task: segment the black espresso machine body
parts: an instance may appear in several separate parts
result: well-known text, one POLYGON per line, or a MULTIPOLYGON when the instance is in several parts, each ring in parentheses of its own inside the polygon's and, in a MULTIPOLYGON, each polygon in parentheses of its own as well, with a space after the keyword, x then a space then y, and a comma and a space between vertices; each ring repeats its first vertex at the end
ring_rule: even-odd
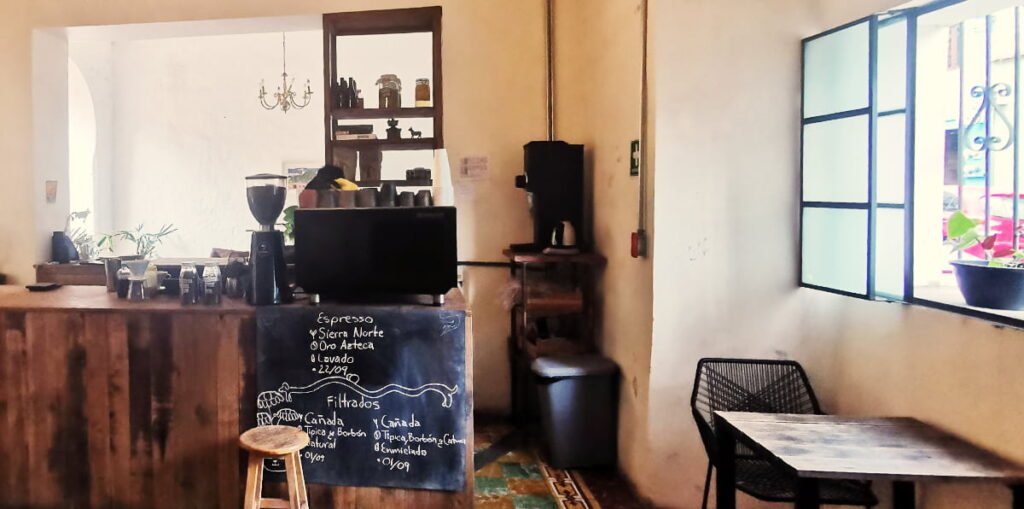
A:
POLYGON ((523 188, 529 193, 531 212, 534 224, 533 250, 540 250, 551 245, 552 232, 561 225, 562 221, 570 221, 576 232, 577 244, 584 248, 588 246, 587 227, 584 223, 584 166, 583 145, 571 144, 561 141, 534 141, 524 145, 524 167, 525 175, 516 177, 516 187, 523 188))
POLYGON ((346 299, 417 295, 441 296, 457 285, 456 207, 402 207, 398 208, 360 208, 300 209, 295 212, 296 283, 308 293, 318 294, 323 298, 346 299))

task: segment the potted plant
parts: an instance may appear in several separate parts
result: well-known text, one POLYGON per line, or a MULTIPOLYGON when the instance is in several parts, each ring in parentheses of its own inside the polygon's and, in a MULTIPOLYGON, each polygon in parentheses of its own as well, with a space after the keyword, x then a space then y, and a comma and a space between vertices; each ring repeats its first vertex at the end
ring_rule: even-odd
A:
POLYGON ((64 235, 72 242, 79 254, 79 259, 84 262, 91 261, 94 255, 93 236, 88 232, 84 223, 90 214, 90 210, 87 209, 82 211, 72 212, 67 216, 64 229, 64 235))
POLYGON ((984 235, 978 222, 957 211, 949 219, 947 225, 947 237, 955 252, 966 253, 981 259, 951 261, 960 291, 968 305, 994 309, 1020 310, 1024 308, 1024 252, 1015 249, 1009 244, 999 241, 997 234, 984 235))
MULTIPOLYGON (((177 231, 173 224, 165 224, 156 233, 144 232, 144 224, 140 224, 133 230, 122 230, 114 233, 102 234, 97 246, 100 248, 105 248, 113 253, 115 247, 115 243, 119 240, 123 240, 131 242, 135 244, 135 257, 145 259, 147 259, 153 256, 157 247, 163 240, 167 236, 177 231)), ((128 257, 122 257, 123 260, 128 257)))
POLYGON ((106 284, 108 292, 115 292, 116 278, 116 273, 123 262, 134 260, 146 259, 154 255, 156 248, 166 236, 177 231, 172 224, 165 225, 158 231, 154 233, 143 232, 144 225, 140 224, 133 230, 122 230, 117 232, 101 234, 96 247, 110 252, 110 256, 102 257, 105 266, 106 284), (118 256, 115 254, 116 244, 120 239, 135 243, 135 254, 118 256))

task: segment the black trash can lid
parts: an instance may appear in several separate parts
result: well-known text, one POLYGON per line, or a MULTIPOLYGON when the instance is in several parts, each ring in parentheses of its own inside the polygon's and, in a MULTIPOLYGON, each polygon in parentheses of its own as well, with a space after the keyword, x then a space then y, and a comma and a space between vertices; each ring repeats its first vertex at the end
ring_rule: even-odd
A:
POLYGON ((559 356, 539 357, 533 361, 531 367, 533 372, 538 376, 548 378, 577 377, 615 374, 618 369, 617 363, 601 355, 589 354, 590 355, 559 356))

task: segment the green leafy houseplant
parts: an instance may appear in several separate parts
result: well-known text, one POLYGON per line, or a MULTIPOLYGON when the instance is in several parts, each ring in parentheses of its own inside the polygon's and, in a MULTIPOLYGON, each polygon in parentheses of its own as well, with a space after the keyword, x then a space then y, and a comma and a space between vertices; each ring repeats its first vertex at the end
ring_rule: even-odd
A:
POLYGON ((998 242, 996 235, 985 235, 978 222, 958 211, 951 216, 947 223, 947 236, 954 252, 959 251, 972 256, 976 259, 950 260, 958 287, 967 305, 984 308, 1014 310, 1024 310, 1024 253, 1005 243, 998 242))
POLYGON ((177 231, 173 224, 165 224, 156 232, 144 232, 144 224, 139 224, 134 230, 122 230, 112 233, 102 234, 96 246, 114 253, 116 243, 121 240, 131 242, 135 244, 135 254, 145 258, 149 258, 153 256, 158 245, 163 242, 164 238, 177 231))
POLYGON ((285 235, 289 240, 294 241, 295 211, 299 208, 296 206, 291 206, 284 209, 283 214, 285 222, 285 235))
POLYGON ((968 217, 962 211, 957 211, 949 219, 947 225, 947 237, 952 245, 954 252, 967 250, 976 245, 980 246, 990 267, 1024 268, 1024 252, 1013 249, 1011 245, 997 243, 997 234, 985 236, 980 223, 968 217))

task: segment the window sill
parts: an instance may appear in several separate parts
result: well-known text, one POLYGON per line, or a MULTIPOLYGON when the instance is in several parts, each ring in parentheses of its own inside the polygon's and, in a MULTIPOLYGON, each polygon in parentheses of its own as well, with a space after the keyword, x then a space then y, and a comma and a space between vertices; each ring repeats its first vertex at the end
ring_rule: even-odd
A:
POLYGON ((914 296, 910 303, 934 308, 974 317, 1019 329, 1024 329, 1024 311, 1000 310, 968 306, 964 300, 958 288, 953 286, 922 286, 914 288, 914 296))

